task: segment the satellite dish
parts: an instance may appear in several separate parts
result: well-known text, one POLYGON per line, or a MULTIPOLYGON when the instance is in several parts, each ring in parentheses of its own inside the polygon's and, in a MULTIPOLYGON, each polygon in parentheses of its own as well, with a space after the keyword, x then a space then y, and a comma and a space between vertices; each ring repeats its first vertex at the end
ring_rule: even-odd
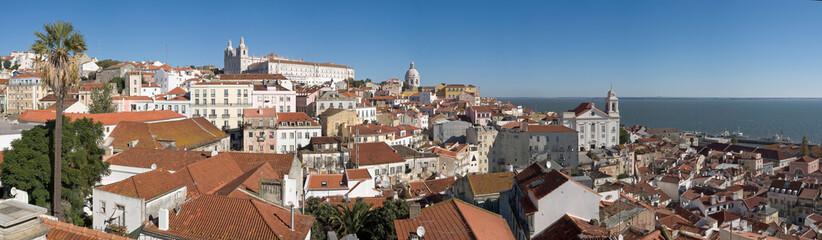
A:
POLYGON ((416 231, 417 235, 422 238, 423 236, 424 238, 425 230, 423 226, 419 226, 416 231))

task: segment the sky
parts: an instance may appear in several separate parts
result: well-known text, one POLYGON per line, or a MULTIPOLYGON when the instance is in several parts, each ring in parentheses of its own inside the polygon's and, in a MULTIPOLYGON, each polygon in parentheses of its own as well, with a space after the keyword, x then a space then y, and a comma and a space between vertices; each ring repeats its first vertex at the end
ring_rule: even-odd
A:
POLYGON ((157 60, 176 66, 223 65, 223 52, 230 38, 237 45, 242 35, 251 54, 262 55, 273 53, 314 62, 331 62, 355 67, 357 79, 369 78, 377 82, 393 78, 402 79, 410 61, 415 61, 423 85, 436 85, 440 83, 464 83, 479 86, 481 95, 496 97, 604 97, 611 85, 619 97, 822 97, 822 2, 793 0, 685 1, 617 1, 613 0, 525 1, 258 1, 112 1, 90 2, 78 1, 0 0, 0 14, 6 21, 0 25, 0 55, 26 50, 34 40, 33 32, 41 30, 43 24, 57 20, 72 21, 86 38, 89 56, 101 58, 132 61, 157 60))

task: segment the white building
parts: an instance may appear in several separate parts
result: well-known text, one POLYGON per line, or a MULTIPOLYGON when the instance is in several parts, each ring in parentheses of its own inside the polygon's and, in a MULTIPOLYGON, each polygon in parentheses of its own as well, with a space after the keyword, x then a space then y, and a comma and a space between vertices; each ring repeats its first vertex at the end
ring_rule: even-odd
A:
POLYGON ((158 169, 127 178, 121 181, 110 184, 93 189, 92 198, 93 198, 92 207, 93 229, 103 231, 112 224, 126 227, 128 233, 135 231, 147 220, 158 217, 160 208, 172 209, 183 203, 187 196, 187 189, 186 182, 180 180, 180 178, 165 170, 158 169))
POLYGON ((376 197, 381 195, 381 192, 375 189, 375 181, 373 176, 368 169, 346 169, 344 173, 340 174, 312 174, 307 176, 305 184, 305 198, 314 197, 346 196, 351 199, 362 197, 376 197))
POLYGON ((198 83, 192 86, 190 92, 189 96, 193 112, 192 116, 197 117, 201 116, 206 118, 219 128, 224 129, 239 129, 242 125, 242 121, 243 109, 252 107, 252 84, 248 82, 221 82, 198 83))
POLYGON ((606 110, 602 111, 596 108, 593 103, 583 103, 574 109, 561 114, 559 120, 560 124, 575 130, 579 133, 579 146, 581 151, 597 148, 608 148, 613 147, 619 144, 619 134, 620 120, 618 99, 612 89, 608 92, 608 96, 605 100, 606 110))
POLYGON ((509 224, 516 239, 520 240, 529 239, 540 234, 555 222, 567 214, 588 221, 592 219, 599 219, 599 204, 602 197, 596 192, 575 181, 568 176, 556 170, 546 169, 536 163, 517 173, 513 188, 502 192, 500 198, 500 214, 509 224))
POLYGON ((554 125, 530 125, 526 123, 521 123, 520 125, 510 128, 500 128, 495 140, 489 150, 488 158, 490 162, 489 165, 490 172, 503 171, 512 165, 515 169, 522 169, 527 167, 536 162, 541 164, 550 161, 565 167, 573 169, 578 168, 578 155, 577 134, 574 130, 564 126, 554 125))
POLYGON ((302 112, 294 112, 292 113, 278 113, 277 116, 276 145, 277 153, 294 153, 304 146, 309 145, 311 138, 321 136, 322 128, 318 123, 302 112))
POLYGON ((248 49, 244 42, 244 38, 241 37, 240 42, 235 51, 230 40, 227 47, 224 52, 224 73, 229 74, 254 73, 263 74, 281 74, 292 81, 309 85, 320 85, 328 81, 336 82, 355 77, 354 72, 354 68, 346 66, 330 63, 315 63, 278 56, 272 53, 264 57, 259 57, 249 56, 248 49))
POLYGON ((264 85, 254 85, 252 107, 255 108, 275 108, 277 113, 286 112, 296 112, 296 92, 285 88, 279 85, 270 86, 264 85))

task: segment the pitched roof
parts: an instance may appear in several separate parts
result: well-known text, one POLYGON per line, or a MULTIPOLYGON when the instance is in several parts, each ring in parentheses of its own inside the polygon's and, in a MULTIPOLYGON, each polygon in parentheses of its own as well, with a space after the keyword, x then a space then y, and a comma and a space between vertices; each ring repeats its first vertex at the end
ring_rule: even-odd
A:
POLYGON ((402 162, 406 161, 402 157, 393 150, 389 145, 384 142, 375 142, 373 143, 359 143, 350 149, 351 161, 360 166, 374 165, 381 164, 402 162))
POLYGON ((420 215, 414 218, 404 219, 398 219, 394 221, 396 232, 399 239, 408 239, 410 234, 417 231, 418 226, 425 228, 425 239, 452 239, 456 240, 461 239, 514 239, 513 235, 504 219, 498 215, 464 202, 455 198, 444 201, 422 209, 420 215))
POLYGON ((245 108, 247 109, 243 109, 243 116, 247 118, 254 117, 277 117, 277 115, 276 108, 245 108))
POLYGON ((98 189, 104 191, 124 196, 135 198, 140 198, 148 201, 186 185, 186 183, 166 170, 160 169, 150 171, 132 176, 121 181, 98 187, 98 189))
POLYGON ((256 199, 246 199, 209 195, 204 195, 184 203, 177 212, 169 214, 169 230, 165 231, 160 230, 154 225, 147 226, 144 231, 160 233, 176 237, 192 239, 305 239, 314 221, 313 217, 294 212, 294 231, 290 230, 291 218, 291 211, 256 199))
POLYGON ((203 117, 194 118, 172 121, 150 123, 132 122, 122 122, 117 125, 108 137, 113 139, 109 145, 113 147, 128 148, 131 141, 138 140, 134 147, 143 148, 163 148, 162 141, 173 141, 177 149, 192 149, 217 142, 228 137, 228 135, 219 129, 203 117))
POLYGON ((101 231, 93 230, 89 228, 78 226, 72 224, 49 219, 44 217, 40 217, 46 226, 51 229, 46 235, 45 239, 52 240, 130 240, 130 238, 116 235, 112 233, 108 233, 101 231))
POLYGON ((560 125, 527 125, 527 132, 565 132, 576 133, 577 131, 573 129, 560 125))
MULTIPOLYGON (((157 111, 126 112, 91 114, 68 113, 64 113, 64 117, 68 117, 73 119, 84 118, 89 118, 95 121, 100 122, 104 125, 114 125, 122 121, 143 122, 148 122, 169 120, 178 119, 184 119, 185 116, 170 110, 161 110, 157 111)), ((28 110, 19 116, 18 119, 27 122, 33 122, 44 123, 55 118, 56 113, 52 110, 28 110)))
POLYGON ((474 195, 489 194, 498 193, 504 190, 511 189, 514 182, 514 178, 515 174, 512 172, 499 172, 497 173, 479 174, 475 174, 466 176, 469 183, 472 191, 474 195))
POLYGON ((175 87, 175 88, 167 92, 166 94, 177 95, 183 95, 189 92, 179 87, 175 87))
POLYGON ((348 189, 347 183, 344 179, 344 174, 313 174, 308 176, 308 180, 307 189, 314 190, 337 190, 348 189))
POLYGON ((587 102, 589 103, 582 103, 572 110, 569 110, 570 112, 574 112, 576 116, 579 116, 589 111, 590 110, 595 110, 607 116, 608 114, 596 108, 593 103, 587 102))
POLYGON ((534 240, 560 240, 591 239, 608 239, 609 235, 608 231, 602 227, 592 225, 581 219, 567 214, 560 218, 540 233, 533 237, 534 240))
POLYGON ((372 179, 371 175, 367 169, 347 169, 345 170, 346 178, 349 180, 359 180, 372 179))
POLYGON ((211 152, 173 150, 162 149, 132 148, 128 148, 108 159, 108 162, 113 165, 142 168, 151 168, 153 164, 157 168, 161 168, 173 171, 176 171, 192 163, 203 160, 211 156, 211 152))

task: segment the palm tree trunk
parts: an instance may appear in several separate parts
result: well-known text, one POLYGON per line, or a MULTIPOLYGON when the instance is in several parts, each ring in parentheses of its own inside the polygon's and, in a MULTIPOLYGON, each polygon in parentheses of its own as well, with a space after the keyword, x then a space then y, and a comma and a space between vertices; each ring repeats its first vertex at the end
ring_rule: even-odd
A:
POLYGON ((56 111, 54 137, 54 168, 53 187, 54 187, 52 200, 53 214, 61 221, 65 220, 61 209, 61 197, 62 183, 61 179, 62 163, 61 159, 62 155, 62 143, 63 107, 62 109, 63 101, 63 94, 58 92, 59 90, 53 92, 57 98, 56 103, 56 111))

